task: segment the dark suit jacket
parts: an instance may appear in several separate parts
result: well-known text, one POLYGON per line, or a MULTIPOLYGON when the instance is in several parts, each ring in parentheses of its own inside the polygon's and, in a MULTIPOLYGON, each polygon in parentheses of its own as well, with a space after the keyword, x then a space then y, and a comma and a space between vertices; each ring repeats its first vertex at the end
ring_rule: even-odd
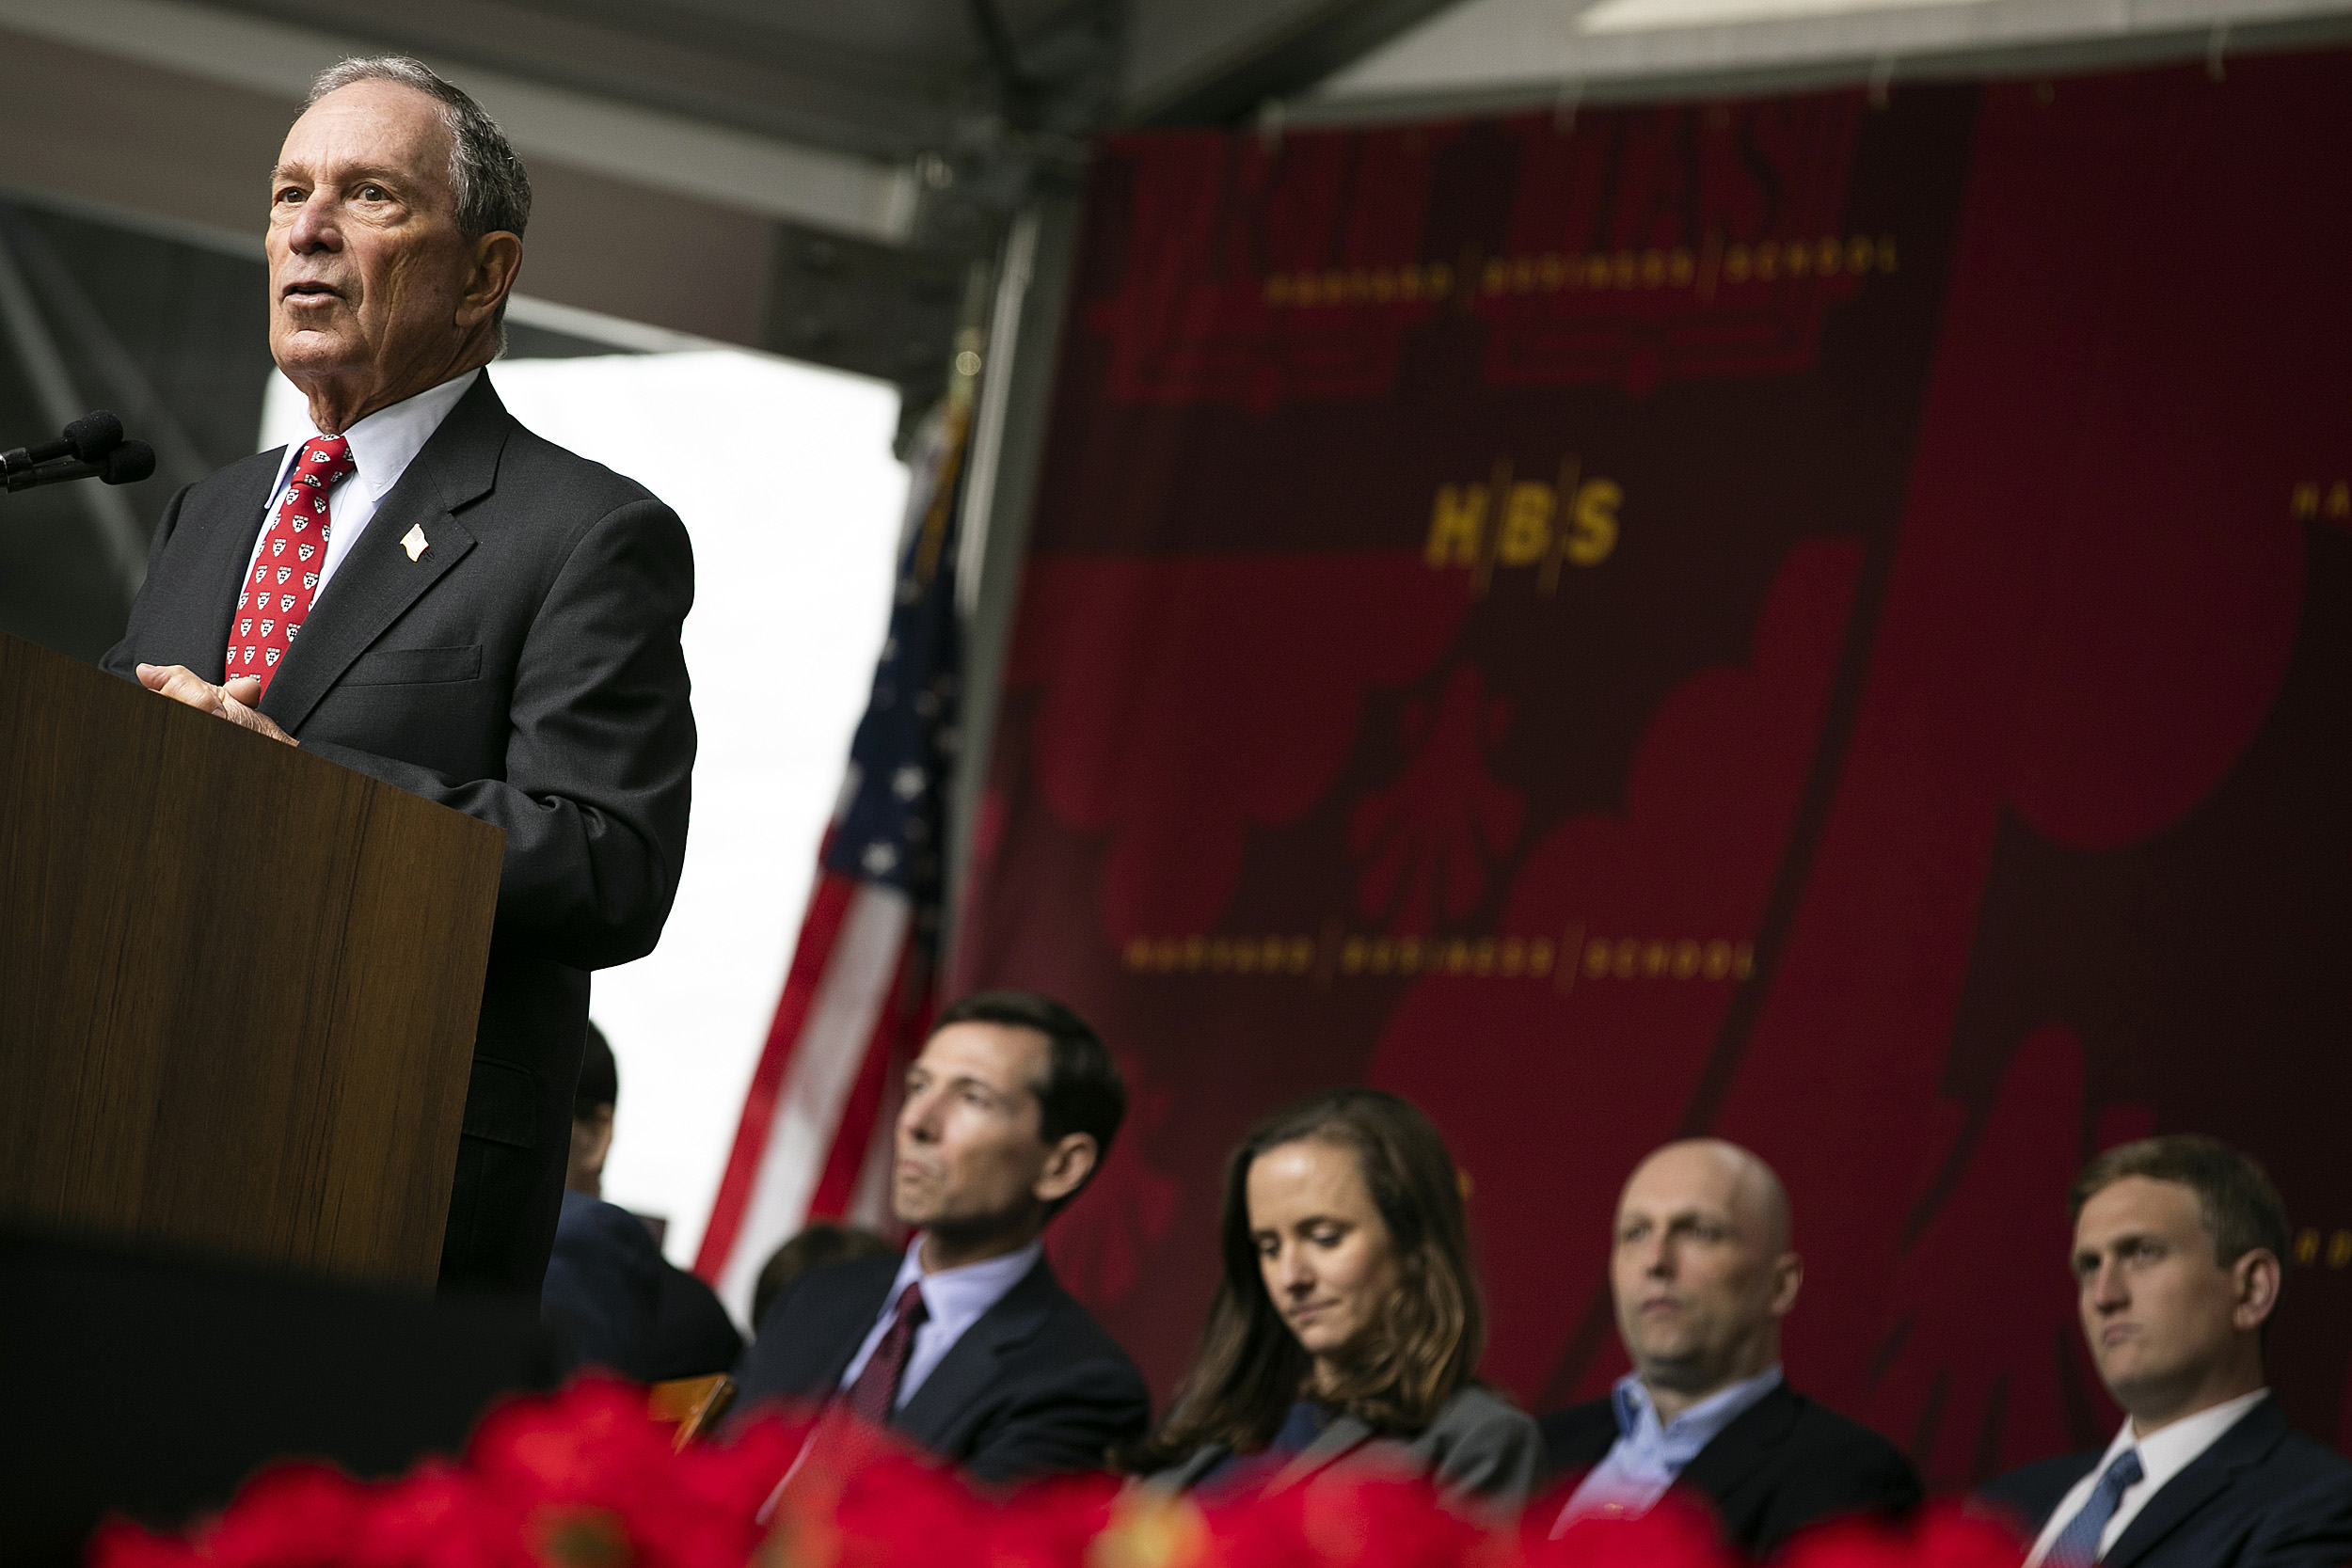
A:
MULTIPOLYGON (((693 593, 691 544, 677 516, 641 486, 531 435, 505 411, 485 372, 425 444, 325 586, 260 707, 313 752, 501 827, 506 835, 497 914, 441 1266, 442 1283, 538 1294, 556 1224, 587 1010, 588 972, 652 950, 672 904, 685 847, 694 734, 679 632, 693 593), (429 546, 412 562, 399 541, 420 526, 429 546)), ((136 663, 183 664, 208 680, 220 681, 231 615, 281 454, 248 457, 178 493, 163 514, 125 635, 102 663, 129 679, 136 663)))
MULTIPOLYGON (((1103 1468, 1107 1449, 1141 1437, 1150 1416, 1148 1388, 1127 1354, 1059 1284, 1042 1257, 1015 1286, 962 1335, 889 1422, 894 1431, 985 1482, 1009 1482, 1052 1473, 1103 1468)), ((743 1406, 779 1398, 821 1401, 829 1398, 882 1311, 901 1259, 880 1256, 813 1271, 790 1282, 770 1307, 736 1374, 743 1406)))
MULTIPOLYGON (((1677 1492, 1705 1498, 1721 1521, 1727 1539, 1756 1559, 1771 1557, 1793 1533, 1815 1523, 1855 1513, 1902 1513, 1918 1505, 1922 1485, 1911 1461, 1883 1437, 1792 1390, 1784 1383, 1733 1420, 1690 1462, 1677 1481, 1677 1492)), ((1619 1435, 1611 1402, 1605 1398, 1541 1418, 1549 1457, 1554 1473, 1587 1470, 1599 1463, 1619 1435)))
POLYGON ((577 1365, 600 1366, 644 1383, 728 1371, 741 1354, 741 1339, 707 1285, 668 1263, 643 1220, 617 1206, 567 1189, 563 1196, 561 1216, 542 1296, 542 1318, 565 1339, 577 1365))
MULTIPOLYGON (((2274 1397, 2259 1402, 2151 1498, 2102 1560, 2105 1568, 2338 1568, 2352 1560, 2352 1462, 2290 1429, 2274 1397)), ((2103 1456, 2094 1451, 2028 1465, 1993 1481, 1978 1496, 1979 1504, 2008 1516, 2028 1539, 2039 1533, 2065 1495, 2103 1456)))

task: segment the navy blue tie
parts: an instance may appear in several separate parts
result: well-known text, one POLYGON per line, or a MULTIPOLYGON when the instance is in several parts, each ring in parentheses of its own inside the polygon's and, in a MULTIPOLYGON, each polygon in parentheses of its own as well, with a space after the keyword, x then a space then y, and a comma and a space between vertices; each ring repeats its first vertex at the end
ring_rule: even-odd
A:
POLYGON ((2059 1533, 2042 1561, 2043 1568, 2089 1568, 2098 1560, 2101 1538, 2116 1513, 2124 1492, 2143 1479, 2144 1470, 2136 1448, 2124 1450, 2114 1459, 2101 1478, 2090 1499, 2059 1533))

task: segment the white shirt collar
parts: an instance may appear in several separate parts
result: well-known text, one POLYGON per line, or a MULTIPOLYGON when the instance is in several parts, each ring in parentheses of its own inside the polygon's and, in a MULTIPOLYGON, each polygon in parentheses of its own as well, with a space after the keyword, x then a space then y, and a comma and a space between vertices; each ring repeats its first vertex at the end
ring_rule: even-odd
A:
POLYGON ((2026 1560, 2028 1568, 2039 1568, 2066 1527, 2090 1500, 2094 1489, 2119 1455, 2137 1447, 2142 1471, 2141 1479, 2121 1493, 2116 1510, 2103 1531, 2098 1549, 2101 1555, 2113 1546, 2162 1488, 2199 1458, 2268 1394, 2265 1388, 2224 1402, 2168 1425, 2144 1437, 2137 1437, 2128 1417, 2105 1452, 2051 1512, 2026 1560))
POLYGON ((908 1284, 919 1281, 928 1319, 951 1342, 996 1304, 1032 1269, 1044 1251, 1041 1238, 1015 1251, 956 1268, 926 1273, 921 1266, 922 1235, 919 1231, 910 1243, 888 1298, 894 1304, 908 1284))
MULTIPOLYGON (((457 403, 484 373, 480 367, 363 417, 342 433, 354 461, 354 470, 343 485, 362 487, 373 503, 381 501, 457 403)), ((277 488, 283 488, 289 469, 305 442, 291 442, 278 470, 277 488)))
POLYGON ((2265 1387, 2164 1426, 2147 1436, 2135 1438, 2133 1422, 2127 1418, 2097 1467, 2101 1473, 2125 1448, 2137 1447, 2146 1486, 2152 1494, 2186 1467, 2268 1394, 2265 1387))

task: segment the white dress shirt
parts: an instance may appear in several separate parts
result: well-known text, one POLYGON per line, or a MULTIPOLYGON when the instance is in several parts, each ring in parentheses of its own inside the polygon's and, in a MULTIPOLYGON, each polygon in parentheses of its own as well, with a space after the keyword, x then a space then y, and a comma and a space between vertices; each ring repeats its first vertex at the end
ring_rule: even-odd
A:
POLYGON ((927 1316, 915 1332, 892 1408, 901 1409, 965 1332, 1033 1269, 1043 1252, 1041 1239, 1014 1252, 960 1267, 926 1274, 919 1260, 923 1239, 919 1231, 909 1246, 876 1323, 844 1372, 838 1386, 850 1388, 871 1357, 895 1317, 898 1301, 907 1286, 919 1281, 927 1316))
POLYGON ((2265 1387, 2171 1423, 2145 1437, 2136 1437, 2128 1417, 2105 1453, 2063 1497, 2045 1523, 2026 1561, 2025 1568, 2038 1568, 2065 1528, 2088 1502, 2101 1479, 2119 1455, 2137 1445, 2143 1471, 2142 1479, 2122 1493, 2117 1509, 2102 1534, 2097 1556, 2103 1560, 2127 1528, 2162 1487, 2190 1465, 2268 1394, 2265 1387))
MULTIPOLYGON (((327 582, 419 451, 482 373, 479 368, 364 417, 344 432, 355 470, 332 488, 329 495, 328 537, 312 602, 325 594, 327 582)), ((263 515, 273 515, 288 489, 290 472, 308 438, 288 443, 263 515)), ((248 559, 246 578, 268 540, 261 536, 248 559)))

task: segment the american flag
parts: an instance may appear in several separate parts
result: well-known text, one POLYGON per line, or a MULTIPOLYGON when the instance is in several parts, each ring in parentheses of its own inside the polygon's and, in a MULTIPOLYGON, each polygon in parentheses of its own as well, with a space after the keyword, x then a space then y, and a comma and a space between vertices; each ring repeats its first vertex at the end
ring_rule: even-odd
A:
POLYGON ((892 613, 868 706, 854 736, 850 764, 785 984, 697 1257, 696 1269, 739 1320, 748 1320, 756 1275, 774 1249, 813 1219, 834 1218, 887 1228, 892 1137, 903 1069, 925 1035, 933 1010, 942 877, 943 781, 955 752, 959 641, 953 577, 957 500, 967 423, 964 408, 949 405, 928 420, 911 454, 911 484, 892 613))

